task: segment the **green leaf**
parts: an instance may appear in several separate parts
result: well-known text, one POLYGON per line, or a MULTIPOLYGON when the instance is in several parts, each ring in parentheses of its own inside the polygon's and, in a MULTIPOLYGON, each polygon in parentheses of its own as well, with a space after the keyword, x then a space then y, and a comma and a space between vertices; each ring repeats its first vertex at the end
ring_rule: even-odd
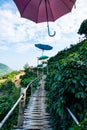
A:
POLYGON ((75 97, 78 98, 86 98, 86 96, 83 92, 79 92, 75 94, 75 97))
POLYGON ((81 80, 80 83, 82 86, 85 86, 85 84, 84 80, 81 80))

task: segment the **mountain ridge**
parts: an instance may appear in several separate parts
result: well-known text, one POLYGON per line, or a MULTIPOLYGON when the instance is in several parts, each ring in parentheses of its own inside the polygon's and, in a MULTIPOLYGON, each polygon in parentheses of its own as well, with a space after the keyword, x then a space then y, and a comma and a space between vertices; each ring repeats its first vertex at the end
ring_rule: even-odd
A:
POLYGON ((6 64, 0 63, 0 75, 3 75, 8 73, 12 71, 12 69, 8 66, 6 64))

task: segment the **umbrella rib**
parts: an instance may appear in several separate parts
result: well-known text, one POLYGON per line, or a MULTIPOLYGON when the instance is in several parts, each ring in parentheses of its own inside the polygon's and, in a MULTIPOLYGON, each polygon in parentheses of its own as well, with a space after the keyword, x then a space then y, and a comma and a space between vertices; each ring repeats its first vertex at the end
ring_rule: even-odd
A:
MULTIPOLYGON (((22 13, 23 14, 26 8, 31 1, 31 0, 27 3, 26 4, 26 5, 23 10, 22 13)), ((22 15, 21 14, 21 16, 22 16, 22 15)))
POLYGON ((50 4, 49 0, 48 0, 50 11, 51 9, 51 12, 52 16, 54 22, 55 20, 54 19, 52 10, 50 4))
MULTIPOLYGON (((76 1, 72 0, 70 1, 73 3, 76 1)), ((76 4, 74 4, 74 8, 76 8, 76 4)))
MULTIPOLYGON (((53 21, 54 21, 54 17, 53 17, 52 9, 51 8, 49 0, 48 0, 48 3, 53 18, 53 21)), ((48 16, 48 11, 46 6, 46 13, 47 13, 47 22, 48 22, 48 18, 49 16, 48 16)), ((46 5, 47 6, 47 5, 46 5)))
MULTIPOLYGON (((38 23, 38 12, 37 15, 36 23, 38 23)), ((42 0, 40 0, 39 6, 38 6, 39 8, 42 0)), ((39 13, 39 9, 38 7, 38 11, 39 13)))
POLYGON ((68 8, 70 12, 71 10, 63 0, 61 0, 65 5, 67 8, 67 10, 68 8))

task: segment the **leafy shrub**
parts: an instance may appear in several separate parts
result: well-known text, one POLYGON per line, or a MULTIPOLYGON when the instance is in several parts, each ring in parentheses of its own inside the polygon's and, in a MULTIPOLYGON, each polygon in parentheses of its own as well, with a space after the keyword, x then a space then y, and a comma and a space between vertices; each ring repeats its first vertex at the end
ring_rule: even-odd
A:
MULTIPOLYGON (((15 87, 14 83, 10 81, 7 82, 7 81, 3 84, 2 85, 1 90, 2 96, 0 96, 0 121, 4 118, 9 111, 13 106, 17 100, 19 96, 19 89, 15 87)), ((2 128, 2 130, 4 130, 8 129, 13 130, 13 125, 16 125, 17 124, 18 110, 18 106, 14 111, 10 117, 6 122, 2 128)))
POLYGON ((83 33, 87 39, 87 19, 85 20, 82 22, 78 31, 78 34, 82 35, 83 33))
POLYGON ((48 105, 47 110, 51 115, 51 123, 53 127, 54 130, 76 130, 76 128, 79 130, 85 130, 87 124, 85 120, 87 119, 86 113, 87 109, 87 103, 86 105, 87 99, 87 58, 86 56, 87 52, 86 50, 87 42, 86 40, 80 43, 75 46, 72 46, 70 49, 64 50, 64 52, 58 54, 53 58, 51 59, 55 59, 53 61, 50 59, 48 63, 49 73, 47 76, 45 88, 47 91, 47 103, 48 105), (68 107, 76 117, 81 123, 81 127, 77 126, 76 125, 66 109, 68 107), (66 58, 64 54, 68 55, 66 56, 66 58), (78 48, 75 48, 76 47, 78 48), (61 55, 62 54, 64 55, 61 55))
POLYGON ((21 79, 21 83, 20 83, 22 87, 26 87, 29 83, 29 82, 35 78, 36 76, 36 74, 28 68, 25 70, 25 75, 24 75, 20 77, 21 79))

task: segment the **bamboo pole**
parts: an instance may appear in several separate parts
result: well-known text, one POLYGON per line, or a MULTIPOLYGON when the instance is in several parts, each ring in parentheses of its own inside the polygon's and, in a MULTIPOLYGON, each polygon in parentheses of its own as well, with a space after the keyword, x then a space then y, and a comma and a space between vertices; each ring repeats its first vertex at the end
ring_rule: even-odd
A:
POLYGON ((80 126, 80 123, 79 122, 71 111, 68 107, 66 108, 69 113, 77 125, 80 126))
POLYGON ((18 125, 16 126, 20 127, 23 126, 23 122, 24 114, 25 103, 26 97, 26 89, 21 88, 21 92, 20 95, 24 95, 23 96, 19 104, 19 110, 18 121, 18 125))

